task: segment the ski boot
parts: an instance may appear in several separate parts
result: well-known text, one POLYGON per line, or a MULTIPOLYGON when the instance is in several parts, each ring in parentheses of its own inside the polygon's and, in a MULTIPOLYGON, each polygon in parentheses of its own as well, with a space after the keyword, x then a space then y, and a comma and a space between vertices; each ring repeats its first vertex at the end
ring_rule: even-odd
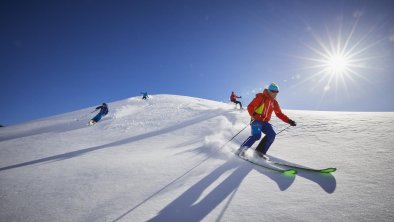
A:
POLYGON ((265 154, 259 151, 255 150, 255 152, 257 155, 265 160, 269 161, 269 157, 265 154))

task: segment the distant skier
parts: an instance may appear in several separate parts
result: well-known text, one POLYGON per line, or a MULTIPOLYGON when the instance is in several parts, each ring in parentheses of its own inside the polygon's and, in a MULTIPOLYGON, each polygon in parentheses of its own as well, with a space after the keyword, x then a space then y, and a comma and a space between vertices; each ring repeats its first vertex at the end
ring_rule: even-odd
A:
POLYGON ((89 125, 93 125, 97 123, 97 122, 101 120, 101 118, 108 114, 108 107, 106 103, 104 103, 100 106, 96 107, 94 111, 93 112, 98 110, 100 109, 99 113, 93 118, 89 121, 89 125))
POLYGON ((236 100, 238 99, 236 98, 242 98, 241 96, 237 96, 234 91, 233 91, 230 96, 230 101, 234 103, 235 103, 236 106, 236 108, 238 103, 240 105, 240 109, 243 109, 242 106, 241 102, 236 100))
POLYGON ((148 93, 146 92, 142 92, 140 93, 144 96, 142 98, 143 100, 147 100, 148 98, 148 93))
POLYGON ((247 108, 248 111, 251 117, 251 135, 242 144, 238 152, 243 155, 246 150, 252 146, 255 142, 261 138, 261 132, 265 133, 265 137, 260 142, 255 151, 257 155, 265 159, 269 159, 265 155, 273 142, 274 142, 276 134, 272 126, 269 122, 271 117, 272 112, 274 111, 277 117, 283 121, 290 124, 292 126, 296 126, 296 123, 284 114, 283 114, 277 101, 276 97, 279 91, 279 87, 275 83, 271 83, 268 87, 268 89, 264 89, 263 93, 258 93, 254 99, 250 103, 247 108))

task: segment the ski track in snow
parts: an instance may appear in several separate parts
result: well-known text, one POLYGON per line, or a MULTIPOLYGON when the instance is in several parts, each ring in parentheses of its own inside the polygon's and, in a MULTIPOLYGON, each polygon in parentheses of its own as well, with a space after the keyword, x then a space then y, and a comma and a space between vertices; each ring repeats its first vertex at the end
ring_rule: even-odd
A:
MULTIPOLYGON (((394 113, 319 112, 311 111, 283 110, 286 114, 297 122, 297 126, 290 128, 278 135, 268 154, 272 159, 302 166, 316 168, 337 167, 337 173, 323 174, 298 170, 297 176, 287 176, 249 163, 236 157, 232 154, 250 134, 249 126, 230 142, 227 141, 248 124, 249 118, 247 112, 234 109, 233 105, 193 97, 169 95, 154 95, 146 102, 137 97, 109 103, 110 114, 95 125, 88 128, 87 123, 95 114, 89 114, 94 107, 8 127, 0 128, 0 221, 268 221, 394 221, 394 214, 391 209, 394 201, 393 176, 389 172, 393 169, 394 113)), ((271 123, 277 132, 288 126, 273 116, 271 123)))

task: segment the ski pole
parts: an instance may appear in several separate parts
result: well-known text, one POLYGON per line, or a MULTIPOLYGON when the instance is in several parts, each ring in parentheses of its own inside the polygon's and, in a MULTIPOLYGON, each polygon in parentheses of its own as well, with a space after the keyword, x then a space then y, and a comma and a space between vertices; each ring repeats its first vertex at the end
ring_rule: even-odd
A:
POLYGON ((277 133, 275 134, 277 135, 284 131, 290 127, 290 125, 286 127, 277 133))
POLYGON ((250 125, 250 123, 248 124, 242 129, 237 133, 223 145, 219 150, 226 146, 229 142, 230 142, 244 130, 250 125))
MULTIPOLYGON (((265 134, 264 137, 263 137, 258 145, 255 150, 260 150, 262 151, 263 149, 264 143, 265 145, 267 138, 265 134)), ((277 133, 275 134, 277 135, 284 131, 290 127, 290 125, 281 130, 277 133)))
POLYGON ((81 119, 86 117, 90 114, 96 111, 97 110, 93 110, 93 111, 83 115, 77 118, 76 121, 82 120, 81 119))

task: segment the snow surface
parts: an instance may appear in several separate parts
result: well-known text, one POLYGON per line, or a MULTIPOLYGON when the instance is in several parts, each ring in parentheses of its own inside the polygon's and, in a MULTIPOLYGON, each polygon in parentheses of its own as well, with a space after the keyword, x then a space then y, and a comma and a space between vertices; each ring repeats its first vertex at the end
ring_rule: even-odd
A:
MULTIPOLYGON (((278 135, 268 154, 274 159, 315 168, 336 167, 338 171, 329 175, 299 170, 297 176, 288 176, 245 162, 231 153, 250 135, 249 126, 231 142, 225 143, 250 122, 247 112, 234 109, 234 105, 185 96, 167 95, 155 95, 147 101, 134 97, 109 104, 110 114, 94 126, 88 127, 87 123, 94 114, 89 114, 95 107, 12 126, 0 128, 0 221, 394 221, 393 205, 394 201, 393 151, 394 137, 394 113, 358 113, 301 111, 283 110, 299 124, 290 128, 278 135)), ((277 131, 288 126, 274 116, 271 122, 277 131)))

